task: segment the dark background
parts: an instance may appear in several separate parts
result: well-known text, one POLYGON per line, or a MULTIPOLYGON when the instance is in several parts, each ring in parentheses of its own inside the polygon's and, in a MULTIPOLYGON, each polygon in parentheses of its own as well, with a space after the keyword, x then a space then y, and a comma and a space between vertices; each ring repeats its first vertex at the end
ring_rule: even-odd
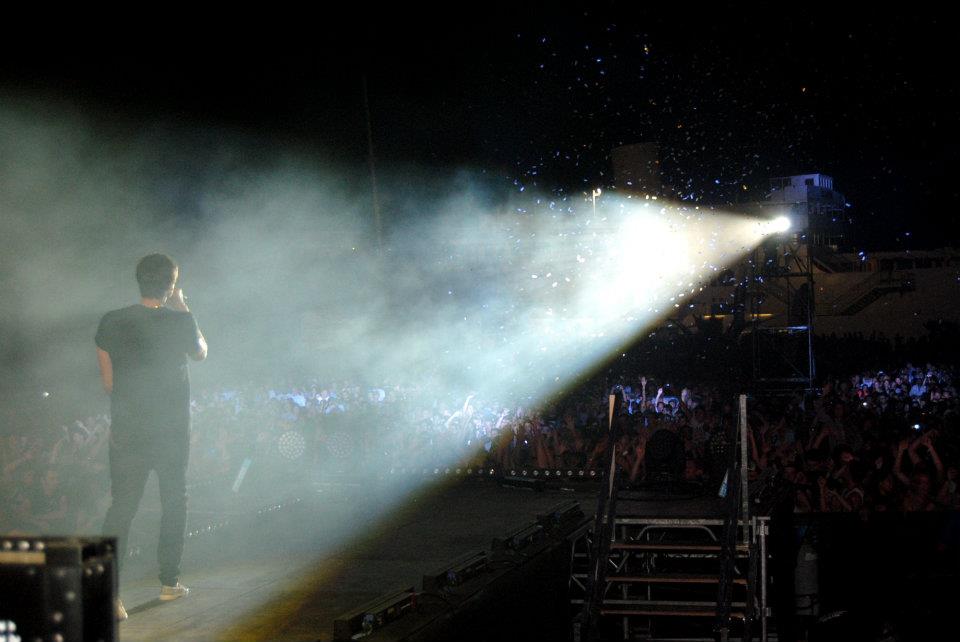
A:
POLYGON ((630 1, 575 4, 477 3, 397 6, 329 5, 309 13, 229 13, 206 15, 166 8, 138 17, 114 14, 40 17, 20 23, 3 45, 0 81, 6 93, 62 100, 119 131, 158 121, 202 130, 213 145, 220 136, 248 136, 259 145, 309 150, 353 168, 362 186, 367 155, 362 83, 367 77, 377 162, 382 171, 412 166, 428 171, 465 167, 504 183, 567 193, 611 183, 609 152, 617 144, 656 140, 662 144, 664 180, 687 200, 714 205, 763 197, 770 177, 810 171, 828 173, 850 204, 852 249, 939 247, 957 239, 956 218, 947 214, 956 202, 957 85, 951 78, 953 28, 927 7, 861 8, 821 3, 794 5, 734 4, 648 8, 630 1))

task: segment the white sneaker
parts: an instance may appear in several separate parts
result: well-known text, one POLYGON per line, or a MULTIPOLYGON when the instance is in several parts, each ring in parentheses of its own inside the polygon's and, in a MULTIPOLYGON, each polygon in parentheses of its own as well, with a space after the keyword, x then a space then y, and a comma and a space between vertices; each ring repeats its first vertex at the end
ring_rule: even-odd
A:
POLYGON ((189 593, 189 589, 178 582, 175 586, 169 586, 163 585, 161 589, 159 599, 162 601, 171 601, 185 596, 189 593))
POLYGON ((128 619, 128 615, 125 609, 121 600, 117 598, 115 605, 115 616, 117 621, 124 621, 128 619))

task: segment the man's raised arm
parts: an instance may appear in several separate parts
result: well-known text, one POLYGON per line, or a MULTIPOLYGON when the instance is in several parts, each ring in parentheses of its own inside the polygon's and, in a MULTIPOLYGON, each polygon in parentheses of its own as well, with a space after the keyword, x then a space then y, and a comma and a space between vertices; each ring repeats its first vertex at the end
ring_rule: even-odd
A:
MULTIPOLYGON (((173 293, 166 302, 170 308, 181 312, 190 312, 185 299, 182 289, 178 287, 174 289, 173 293)), ((208 351, 208 346, 202 333, 197 327, 197 347, 196 351, 187 353, 188 357, 196 361, 202 361, 207 357, 208 351)))
POLYGON ((113 383, 113 376, 112 361, 109 353, 98 347, 97 352, 98 361, 103 387, 108 394, 112 393, 113 383))
POLYGON ((208 351, 208 347, 204 337, 198 330, 198 350, 193 353, 188 353, 188 356, 195 361, 203 361, 207 357, 208 351))

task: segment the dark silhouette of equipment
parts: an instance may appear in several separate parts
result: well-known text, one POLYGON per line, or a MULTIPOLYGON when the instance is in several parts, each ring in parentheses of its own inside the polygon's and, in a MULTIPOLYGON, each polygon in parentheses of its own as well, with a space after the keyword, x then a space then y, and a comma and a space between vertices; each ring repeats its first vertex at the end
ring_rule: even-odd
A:
POLYGON ((118 638, 114 606, 117 593, 116 538, 97 538, 0 535, 0 640, 60 640, 66 642, 86 640, 112 642, 118 638))

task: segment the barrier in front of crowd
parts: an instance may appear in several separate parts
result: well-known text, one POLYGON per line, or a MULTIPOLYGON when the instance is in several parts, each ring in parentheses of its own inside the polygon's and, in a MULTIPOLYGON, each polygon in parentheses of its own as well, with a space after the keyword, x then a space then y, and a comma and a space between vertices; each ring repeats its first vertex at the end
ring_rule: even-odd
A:
POLYGON ((560 481, 599 481, 601 474, 600 469, 568 468, 514 468, 447 466, 443 467, 433 466, 413 466, 409 467, 396 467, 388 469, 380 476, 385 477, 453 477, 497 479, 514 478, 524 478, 560 481))

